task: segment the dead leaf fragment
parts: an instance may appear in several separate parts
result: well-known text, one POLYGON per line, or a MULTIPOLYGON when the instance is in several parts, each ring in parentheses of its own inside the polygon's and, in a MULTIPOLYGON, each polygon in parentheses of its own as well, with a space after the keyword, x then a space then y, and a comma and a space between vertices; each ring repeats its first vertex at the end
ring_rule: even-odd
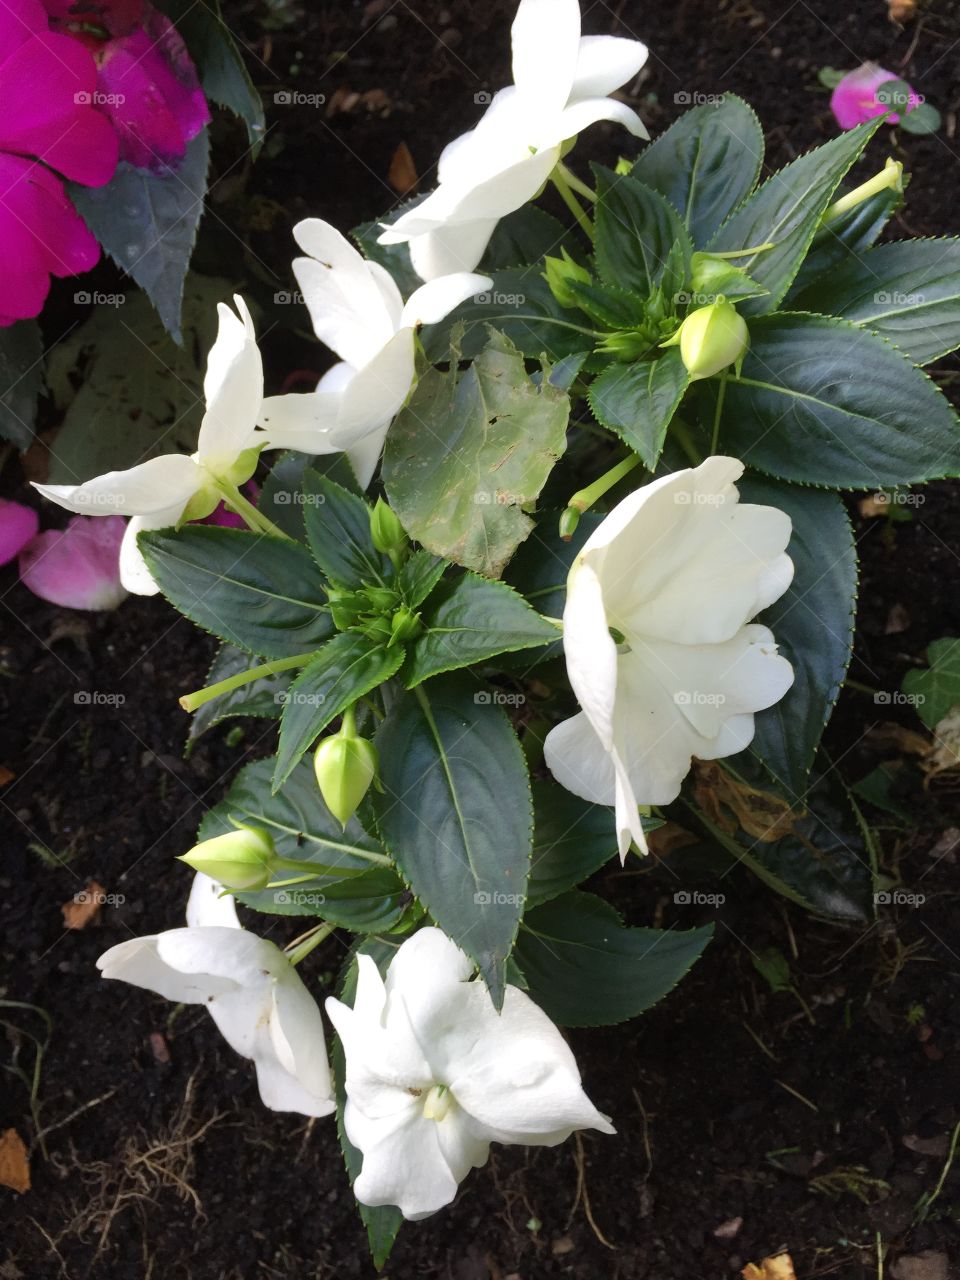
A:
POLYGON ((905 24, 915 16, 917 8, 917 0, 888 0, 888 11, 890 20, 895 23, 901 25, 905 24))
POLYGON ((791 1257, 788 1253, 782 1253, 764 1258, 760 1265, 748 1264, 741 1272, 742 1280, 796 1280, 796 1275, 791 1257))
POLYGON ((171 1060, 171 1056, 165 1036, 160 1032, 154 1032, 150 1034, 149 1040, 152 1054, 156 1062, 163 1064, 168 1064, 171 1060))
POLYGON ((22 1194, 29 1190, 31 1185, 28 1155, 26 1146, 15 1129, 9 1128, 0 1135, 0 1184, 22 1194))
POLYGON ((405 195, 415 190, 419 181, 415 163, 411 152, 406 142, 402 141, 395 150, 391 160, 387 176, 388 183, 398 194, 405 195))
POLYGON ((105 889, 94 880, 90 880, 84 889, 75 894, 73 898, 61 906, 65 929, 80 930, 98 922, 102 905, 106 897, 105 889))
POLYGON ((0 765, 0 787, 5 786, 15 779, 16 776, 14 772, 5 765, 0 765))
POLYGON ((713 1233, 714 1237, 724 1240, 730 1240, 735 1238, 739 1233, 743 1225, 743 1220, 742 1216, 737 1216, 722 1223, 714 1229, 713 1233))
POLYGON ((779 796, 756 789, 736 779, 715 762, 698 761, 695 766, 696 776, 695 796, 697 801, 712 822, 724 830, 734 833, 738 824, 748 834, 765 843, 774 843, 793 832, 796 822, 805 815, 802 810, 795 810, 779 796), (725 810, 731 811, 735 820, 725 810))

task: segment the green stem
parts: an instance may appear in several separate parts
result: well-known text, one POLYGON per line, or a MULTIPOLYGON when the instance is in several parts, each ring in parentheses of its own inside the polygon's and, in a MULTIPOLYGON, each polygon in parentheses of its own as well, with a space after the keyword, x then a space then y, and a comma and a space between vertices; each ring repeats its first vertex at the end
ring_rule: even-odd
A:
POLYGON ((761 245, 750 247, 735 251, 723 251, 709 250, 709 256, 713 258, 729 259, 733 259, 738 257, 754 255, 762 252, 771 250, 776 247, 776 242, 766 242, 761 245))
POLYGON ((576 176, 563 162, 559 162, 557 168, 570 188, 592 203, 596 202, 598 198, 596 192, 576 176))
POLYGON ((721 417, 727 382, 727 369, 721 372, 715 411, 710 450, 710 455, 716 455, 718 445, 721 417))
POLYGON ((333 926, 329 924, 321 924, 296 946, 286 953, 288 959, 292 965, 297 965, 333 932, 333 926))
MULTIPOLYGON (((339 866, 275 856, 270 862, 271 870, 286 870, 302 873, 311 877, 334 875, 344 878, 348 878, 362 874, 363 868, 346 868, 339 866)), ((372 851, 353 848, 351 852, 357 857, 375 864, 385 866, 393 866, 390 857, 372 851)))
POLYGON ((594 228, 592 223, 584 210, 577 200, 564 172, 562 165, 558 165, 551 174, 551 180, 566 205, 575 218, 581 228, 592 242, 594 239, 594 228))
POLYGON ((239 488, 224 483, 217 486, 226 506, 244 519, 251 531, 278 537, 288 541, 294 540, 260 511, 240 492, 239 488))
POLYGON ((888 158, 883 170, 867 181, 838 199, 828 207, 821 220, 821 227, 827 226, 847 212, 873 196, 887 189, 898 191, 902 190, 902 162, 888 158))
POLYGON ((703 461, 698 452, 689 428, 681 419, 674 417, 669 428, 690 462, 697 467, 703 461))
POLYGON ((178 702, 184 710, 191 712, 225 694, 261 678, 306 665, 316 654, 312 652, 276 660, 262 664, 199 690, 181 697, 178 702))
POLYGON ((632 454, 602 475, 590 485, 574 493, 569 500, 560 522, 560 534, 564 539, 569 540, 576 528, 581 515, 590 508, 617 483, 642 463, 638 455, 632 454))

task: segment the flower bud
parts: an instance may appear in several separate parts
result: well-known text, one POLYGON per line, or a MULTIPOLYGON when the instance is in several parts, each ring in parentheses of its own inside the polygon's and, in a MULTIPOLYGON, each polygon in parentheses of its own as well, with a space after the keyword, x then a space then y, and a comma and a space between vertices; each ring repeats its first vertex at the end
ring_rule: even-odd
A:
POLYGON ((414 638, 422 632, 422 625, 419 614, 412 611, 407 606, 403 605, 393 613, 391 621, 391 632, 390 643, 401 643, 414 638))
POLYGON ((546 256, 545 261, 545 269, 544 276, 553 295, 562 307, 575 308, 580 305, 576 295, 568 286, 571 280, 586 284, 591 284, 591 275, 587 269, 578 265, 563 247, 562 258, 546 256))
POLYGON ((221 884, 226 888, 238 891, 258 891, 266 887, 272 877, 275 848, 270 834, 253 826, 237 823, 237 829, 200 843, 178 859, 221 884))
POLYGON ((611 356, 621 362, 632 362, 638 359, 647 352, 651 345, 651 341, 647 334, 638 330, 609 331, 598 343, 596 347, 598 351, 611 356))
POLYGON ((328 808, 344 828, 367 792, 376 774, 378 766, 378 753, 373 743, 357 736, 345 736, 341 733, 323 740, 317 748, 314 757, 315 774, 323 798, 328 808))
POLYGON ((710 377, 742 358, 749 346, 749 335, 746 323, 732 304, 721 298, 717 302, 698 309, 688 315, 673 338, 661 345, 667 346, 679 343, 682 360, 691 378, 695 380, 710 377))
POLYGON ((328 603, 333 621, 338 630, 343 631, 355 626, 369 606, 367 601, 357 592, 332 588, 327 593, 328 603))
POLYGON ((388 555, 403 551, 408 546, 408 539, 400 521, 395 512, 382 498, 378 498, 370 517, 371 538, 377 551, 388 555))

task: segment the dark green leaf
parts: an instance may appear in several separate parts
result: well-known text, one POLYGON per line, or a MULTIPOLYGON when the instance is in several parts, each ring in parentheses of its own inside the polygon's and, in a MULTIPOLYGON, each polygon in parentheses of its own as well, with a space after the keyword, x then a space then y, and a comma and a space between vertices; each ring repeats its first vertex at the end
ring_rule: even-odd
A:
POLYGON ((579 308, 594 322, 606 328, 615 330, 639 328, 645 324, 647 316, 643 298, 638 294, 616 286, 570 280, 566 283, 570 293, 576 298, 579 308))
POLYGON ((532 843, 532 819, 529 785, 524 757, 510 723, 500 709, 477 701, 478 684, 453 677, 442 677, 401 696, 391 707, 377 734, 383 792, 373 796, 379 831, 399 869, 438 925, 478 964, 498 1008, 503 1000, 506 962, 513 945, 526 894, 532 843))
POLYGON ((237 893, 237 900, 243 904, 266 914, 319 917, 331 925, 361 934, 376 933, 395 928, 403 916, 410 898, 409 892, 395 870, 389 867, 375 867, 330 883, 315 883, 309 880, 294 883, 300 876, 293 877, 288 888, 281 887, 256 893, 237 893))
POLYGON ((595 1026, 619 1023, 639 1015, 670 992, 700 956, 713 934, 713 926, 687 931, 624 927, 614 908, 594 895, 573 891, 532 910, 525 916, 515 953, 528 984, 530 996, 561 1026, 595 1026))
POLYGON ((538 388, 527 375, 523 359, 505 336, 492 332, 487 347, 466 371, 429 369, 389 431, 382 474, 389 498, 407 533, 435 554, 496 577, 533 525, 521 507, 537 498, 555 461, 565 450, 569 395, 545 381, 538 388))
POLYGON ((897 346, 917 364, 926 365, 960 346, 960 239, 921 239, 885 243, 850 259, 800 294, 796 300, 797 308, 843 317, 876 332, 897 346))
POLYGON ((324 475, 352 493, 360 492, 345 453, 313 456, 294 451, 281 454, 264 480, 257 506, 263 513, 287 535, 301 542, 305 541, 304 514, 306 503, 304 496, 304 474, 309 468, 324 475))
MULTIPOLYGON (((528 910, 565 892, 583 881, 617 854, 617 839, 612 808, 587 803, 550 779, 533 782, 534 820, 534 842, 527 902, 528 910)), ((645 824, 645 830, 651 830, 660 823, 645 824)))
POLYGON ((70 184, 70 195, 81 215, 109 256, 145 290, 170 335, 181 344, 181 313, 185 281, 204 204, 209 160, 209 136, 206 127, 189 143, 184 159, 173 173, 156 174, 121 162, 112 181, 104 187, 94 188, 70 184))
POLYGON ((486 274, 539 262, 546 255, 558 256, 567 236, 567 231, 559 220, 534 205, 528 204, 499 220, 477 271, 486 274))
POLYGON ((857 559, 852 529, 841 498, 830 493, 748 477, 740 483, 742 501, 777 507, 787 512, 793 523, 793 534, 788 550, 795 567, 794 580, 785 595, 758 618, 772 630, 782 654, 794 665, 795 683, 778 705, 756 714, 756 736, 750 749, 794 795, 803 792, 821 736, 840 691, 850 658, 857 596, 857 559))
MULTIPOLYGON (((793 309, 795 298, 811 284, 837 267, 855 258, 873 244, 893 214, 903 202, 903 191, 887 188, 855 206, 827 224, 820 227, 786 297, 786 305, 793 309)), ((843 189, 835 193, 839 198, 843 189)))
POLYGON ((671 348, 654 360, 623 364, 613 363, 591 383, 588 395, 590 405, 599 422, 616 432, 627 445, 636 452, 649 470, 654 470, 661 454, 667 430, 689 384, 689 377, 677 348, 671 348))
POLYGON ((403 646, 379 647, 360 633, 342 632, 327 643, 292 683, 284 701, 273 786, 275 791, 279 789, 305 753, 331 721, 357 700, 388 679, 399 669, 404 657, 403 646))
POLYGON ((396 585, 404 602, 409 608, 416 610, 429 596, 440 580, 447 567, 446 562, 426 551, 420 550, 415 552, 403 564, 397 576, 396 585))
POLYGON ((600 166, 594 165, 597 187, 595 256, 601 278, 607 285, 619 286, 647 298, 661 284, 672 249, 679 242, 683 249, 685 267, 689 265, 692 247, 677 211, 656 191, 633 178, 620 176, 600 166))
POLYGON ((390 560, 375 549, 370 530, 370 509, 364 500, 315 470, 306 470, 303 477, 304 522, 311 553, 325 576, 336 586, 352 589, 364 584, 382 584, 391 573, 390 560))
POLYGON ((730 251, 756 247, 772 242, 773 248, 737 259, 737 264, 768 291, 767 295, 744 301, 740 308, 745 315, 758 315, 775 311, 798 271, 839 182, 860 154, 880 122, 879 118, 841 134, 827 143, 810 151, 772 175, 721 227, 707 246, 711 251, 730 251))
POLYGON ((43 379, 43 345, 39 324, 34 320, 24 320, 0 329, 0 438, 8 440, 21 450, 27 449, 33 438, 37 402, 43 379))
POLYGON ((934 729, 960 701, 960 638, 943 638, 930 643, 927 652, 929 668, 925 670, 912 670, 905 675, 902 686, 904 693, 916 700, 917 713, 928 728, 934 729))
POLYGON ((931 103, 923 103, 901 116, 900 126, 905 132, 916 135, 928 135, 936 132, 941 128, 942 118, 940 113, 931 103))
POLYGON ((154 578, 169 601, 199 626, 235 646, 267 658, 291 657, 320 647, 334 632, 325 604, 324 583, 306 548, 292 542, 224 527, 188 525, 180 529, 140 533, 138 542, 154 578))
POLYGON ((728 380, 720 435, 724 449, 759 470, 789 480, 835 488, 871 488, 919 482, 955 472, 960 431, 952 408, 929 378, 896 349, 871 332, 847 321, 799 313, 784 313, 755 320, 750 327, 751 344, 740 377, 728 380))
POLYGON ((704 246, 722 222, 751 192, 759 176, 764 150, 763 133, 758 119, 751 107, 735 95, 727 94, 717 103, 700 105, 687 112, 640 154, 631 175, 663 195, 678 211, 696 247, 704 246))

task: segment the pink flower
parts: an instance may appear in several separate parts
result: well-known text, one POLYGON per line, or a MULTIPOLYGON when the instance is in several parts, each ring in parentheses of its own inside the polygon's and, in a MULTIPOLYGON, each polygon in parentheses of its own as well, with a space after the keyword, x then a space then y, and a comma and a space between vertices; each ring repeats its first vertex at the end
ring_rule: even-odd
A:
POLYGON ((37 513, 31 508, 17 502, 0 499, 0 565, 6 564, 15 558, 21 550, 37 533, 39 523, 37 513))
POLYGON ((36 536, 21 552, 19 563, 21 581, 36 595, 50 603, 73 609, 108 610, 116 608, 127 596, 119 580, 119 554, 126 523, 122 516, 99 518, 75 516, 62 531, 49 530, 36 536))
MULTIPOLYGON (((900 79, 895 73, 887 70, 872 62, 865 62, 858 68, 844 75, 833 91, 831 98, 831 108, 841 128, 847 130, 884 113, 889 105, 878 100, 876 95, 882 84, 900 79)), ((909 100, 909 110, 913 109, 920 104, 921 98, 911 89, 909 100)), ((890 123, 898 123, 900 116, 892 112, 889 117, 890 123)))
POLYGON ((99 70, 96 103, 109 118, 118 133, 121 159, 131 165, 162 173, 183 159, 187 145, 210 120, 210 113, 194 65, 178 32, 169 19, 144 0, 44 0, 56 28, 69 33, 91 51, 99 70))
MULTIPOLYGON (((221 502, 211 515, 196 523, 199 523, 243 530, 249 528, 241 516, 228 510, 225 504, 221 502)), ((259 485, 254 481, 250 481, 241 487, 241 493, 250 501, 256 505, 260 491, 259 485)))
POLYGON ((49 30, 47 16, 39 0, 5 0, 0 7, 0 85, 4 106, 0 119, 0 271, 4 284, 0 325, 37 315, 49 291, 49 276, 68 276, 89 269, 99 258, 99 246, 71 204, 52 169, 83 185, 100 186, 111 180, 117 164, 118 144, 110 122, 92 106, 97 74, 91 54, 74 40, 49 30))

